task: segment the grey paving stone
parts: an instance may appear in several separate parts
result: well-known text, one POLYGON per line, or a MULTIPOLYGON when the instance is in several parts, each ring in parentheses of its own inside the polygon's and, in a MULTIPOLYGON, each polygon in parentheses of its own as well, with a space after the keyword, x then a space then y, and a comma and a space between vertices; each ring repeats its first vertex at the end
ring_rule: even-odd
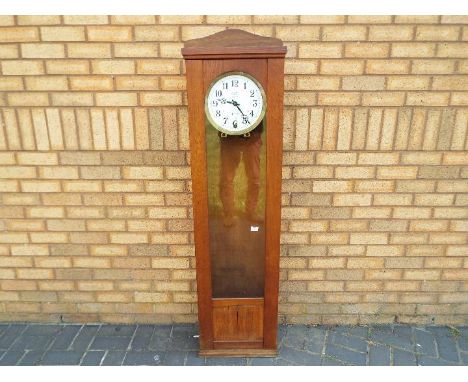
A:
POLYGON ((281 343, 286 334, 286 325, 280 325, 278 329, 277 339, 278 343, 281 343))
POLYGON ((118 366, 122 365, 126 352, 124 351, 108 351, 104 359, 101 364, 101 365, 106 366, 118 366))
POLYGON ((136 330, 132 341, 130 345, 131 350, 147 350, 151 340, 152 334, 153 336, 154 326, 152 325, 139 325, 136 330))
POLYGON ((30 324, 24 332, 23 335, 30 336, 53 336, 59 333, 64 327, 63 325, 59 325, 39 324, 30 324))
POLYGON ((136 325, 102 325, 98 332, 97 332, 96 336, 117 336, 121 337, 128 336, 132 336, 136 329, 136 325))
POLYGON ((370 333, 376 332, 380 332, 391 333, 393 330, 391 325, 379 324, 371 324, 370 326, 369 324, 369 329, 370 333))
POLYGON ((440 359, 429 357, 423 355, 419 355, 421 356, 418 356, 418 365, 425 366, 453 366, 457 364, 440 359))
POLYGON ((235 357, 230 358, 228 357, 207 357, 206 360, 206 365, 209 366, 245 366, 247 363, 247 358, 235 357))
POLYGON ((456 340, 458 340, 458 344, 461 350, 468 351, 468 338, 461 336, 456 340))
POLYGON ((93 350, 126 350, 131 340, 131 337, 122 337, 112 336, 114 337, 106 336, 96 336, 88 349, 93 350))
POLYGON ((324 338, 328 330, 327 328, 316 326, 309 326, 307 332, 307 337, 310 338, 324 338))
POLYGON ((306 330, 305 326, 293 327, 291 326, 287 328, 283 341, 284 346, 293 347, 301 350, 305 350, 306 338, 307 340, 306 330))
POLYGON ((24 351, 20 351, 10 350, 12 351, 7 351, 0 360, 0 366, 15 366, 25 353, 24 351))
POLYGON ((308 337, 305 342, 304 349, 305 350, 309 352, 317 354, 321 354, 323 349, 325 338, 313 338, 315 337, 310 338, 308 337))
POLYGON ((282 344, 287 346, 296 348, 300 350, 304 350, 315 353, 320 354, 322 350, 326 331, 322 329, 315 327, 303 325, 293 326, 289 325, 287 329, 283 339, 282 344))
POLYGON ((167 349, 172 351, 179 350, 183 350, 187 351, 189 350, 196 351, 199 347, 199 342, 198 338, 195 338, 193 332, 185 332, 185 335, 181 334, 181 333, 175 336, 173 336, 168 344, 167 349))
POLYGON ((276 362, 276 366, 298 366, 294 364, 290 362, 289 362, 286 360, 279 358, 276 362))
POLYGON ((99 366, 105 354, 105 351, 88 351, 82 359, 80 366, 99 366))
POLYGON ((394 333, 390 330, 382 330, 374 331, 372 329, 369 337, 372 342, 377 342, 386 345, 406 350, 411 351, 413 350, 413 345, 410 338, 406 337, 401 337, 394 333))
POLYGON ((198 342, 198 338, 193 336, 198 335, 198 326, 191 324, 186 324, 182 325, 174 325, 172 329, 171 336, 171 343, 168 350, 197 350, 199 346, 198 342))
POLYGON ((326 346, 326 354, 335 358, 348 364, 355 365, 366 365, 366 353, 359 352, 348 349, 329 343, 326 346))
POLYGON ((23 335, 18 338, 18 339, 11 347, 12 350, 43 350, 47 348, 51 343, 54 339, 54 337, 50 336, 23 335))
POLYGON ((27 325, 21 324, 11 324, 5 332, 0 338, 0 350, 6 350, 17 340, 20 335, 27 327, 27 325))
POLYGON ((464 365, 468 366, 468 353, 465 353, 461 352, 460 355, 461 360, 461 364, 464 365))
POLYGON ((204 366, 205 364, 205 357, 199 357, 197 351, 188 351, 186 355, 185 365, 188 366, 204 366))
POLYGON ((431 332, 424 331, 417 329, 414 332, 416 345, 415 349, 418 354, 423 354, 428 356, 437 357, 436 344, 434 336, 431 332))
POLYGON ((345 366, 346 364, 337 360, 333 358, 328 357, 324 356, 322 360, 322 366, 345 366))
POLYGON ((393 333, 394 333, 398 336, 404 338, 404 337, 411 338, 412 334, 412 327, 407 325, 394 325, 393 328, 393 333))
POLYGON ((156 366, 161 364, 161 358, 164 355, 158 352, 142 351, 129 351, 126 355, 124 360, 123 365, 128 365, 135 366, 139 365, 156 366))
POLYGON ((374 366, 390 366, 391 363, 390 358, 390 348, 386 346, 378 344, 374 344, 369 346, 369 365, 374 366))
POLYGON ((99 328, 99 325, 86 325, 81 329, 76 337, 73 341, 70 347, 71 350, 80 351, 85 351, 93 339, 95 335, 99 328))
POLYGON ((459 362, 459 358, 458 353, 456 346, 456 342, 455 338, 451 335, 445 336, 436 335, 436 339, 439 357, 444 359, 450 361, 457 363, 459 362))
POLYGON ((161 365, 300 365, 364 365, 367 357, 369 365, 388 365, 391 358, 394 365, 468 365, 468 330, 466 326, 451 327, 443 326, 381 325, 369 326, 335 326, 281 325, 278 331, 278 341, 280 358, 210 358, 198 357, 198 339, 192 336, 198 333, 198 326, 190 324, 178 325, 118 325, 18 324, 1 323, 0 328, 0 365, 75 364, 81 361, 81 365, 121 365, 155 365, 154 355, 159 355, 161 365), (325 356, 321 356, 327 330, 329 333, 325 356), (365 354, 368 346, 369 355, 365 354), (100 328, 99 335, 95 336, 100 328))
POLYGON ((148 347, 149 350, 163 351, 167 351, 169 348, 171 343, 171 339, 169 336, 165 337, 164 336, 156 335, 153 334, 153 336, 150 340, 148 347))
POLYGON ((248 359, 248 363, 246 364, 253 366, 274 366, 276 365, 278 360, 277 358, 269 357, 255 357, 257 358, 252 358, 248 359))
POLYGON ((64 350, 68 349, 74 339, 82 326, 80 325, 67 325, 63 327, 61 332, 56 335, 54 342, 51 347, 51 349, 56 350, 60 349, 64 350))
POLYGON ((25 355, 23 356, 18 364, 20 366, 32 366, 39 365, 41 360, 44 355, 44 351, 42 350, 29 350, 31 351, 27 351, 25 355))
POLYGON ((164 353, 161 364, 167 366, 183 366, 185 362, 186 352, 184 351, 175 350, 173 351, 168 351, 164 353))
POLYGON ((292 347, 286 346, 282 346, 279 350, 278 357, 287 361, 294 364, 301 365, 320 365, 321 361, 321 357, 319 355, 310 353, 306 351, 302 351, 298 349, 292 347))
POLYGON ((450 329, 446 326, 427 326, 426 330, 427 330, 433 333, 434 335, 443 337, 451 335, 451 333, 450 329))
POLYGON ((396 366, 415 366, 417 363, 415 354, 411 352, 405 351, 398 349, 393 349, 393 365, 396 366))
POLYGON ((457 328, 460 332, 463 337, 468 338, 468 326, 457 326, 457 328))
POLYGON ((367 342, 362 338, 331 332, 329 335, 328 340, 331 343, 339 345, 356 351, 363 352, 367 352, 367 342))
POLYGON ((349 335, 363 338, 367 338, 368 336, 368 327, 360 326, 348 326, 342 325, 344 326, 338 326, 330 328, 330 331, 346 335, 349 335))
POLYGON ((156 325, 153 334, 154 337, 162 337, 167 338, 171 336, 172 330, 172 325, 156 325))
POLYGON ((84 353, 79 351, 72 351, 54 350, 46 352, 41 362, 42 365, 79 365, 79 364, 84 353))
POLYGON ((181 336, 186 337, 186 336, 198 334, 199 332, 198 326, 194 324, 180 324, 176 325, 173 325, 172 330, 172 337, 176 337, 181 336))

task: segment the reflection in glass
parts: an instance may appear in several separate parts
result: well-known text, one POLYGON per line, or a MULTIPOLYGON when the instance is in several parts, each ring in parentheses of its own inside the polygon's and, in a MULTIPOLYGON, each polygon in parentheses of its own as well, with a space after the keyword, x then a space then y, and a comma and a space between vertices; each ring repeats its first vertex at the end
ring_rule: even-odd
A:
POLYGON ((264 223, 265 211, 265 131, 264 122, 251 132, 249 137, 239 136, 223 136, 206 121, 207 168, 208 178, 208 205, 210 250, 212 274, 213 298, 256 297, 263 297, 264 275, 265 239, 264 223))

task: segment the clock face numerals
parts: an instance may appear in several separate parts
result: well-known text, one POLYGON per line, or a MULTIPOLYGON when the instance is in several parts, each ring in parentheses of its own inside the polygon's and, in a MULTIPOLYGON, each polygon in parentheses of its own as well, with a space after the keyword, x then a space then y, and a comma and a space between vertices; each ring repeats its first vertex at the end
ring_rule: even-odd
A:
POLYGON ((245 74, 233 73, 229 73, 215 80, 209 88, 206 100, 205 110, 212 125, 221 132, 231 135, 239 135, 244 134, 254 129, 260 123, 264 116, 265 112, 265 99, 264 92, 260 84, 251 77, 245 74))

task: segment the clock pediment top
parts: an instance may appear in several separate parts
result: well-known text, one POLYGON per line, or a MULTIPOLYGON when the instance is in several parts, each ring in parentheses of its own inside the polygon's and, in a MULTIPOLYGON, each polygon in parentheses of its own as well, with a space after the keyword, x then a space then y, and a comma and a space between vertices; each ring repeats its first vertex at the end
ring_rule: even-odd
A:
POLYGON ((196 39, 186 41, 182 50, 183 56, 187 59, 201 59, 206 58, 224 56, 228 57, 233 56, 241 56, 278 57, 283 57, 286 53, 286 47, 280 39, 262 36, 238 29, 227 29, 212 35, 196 39))

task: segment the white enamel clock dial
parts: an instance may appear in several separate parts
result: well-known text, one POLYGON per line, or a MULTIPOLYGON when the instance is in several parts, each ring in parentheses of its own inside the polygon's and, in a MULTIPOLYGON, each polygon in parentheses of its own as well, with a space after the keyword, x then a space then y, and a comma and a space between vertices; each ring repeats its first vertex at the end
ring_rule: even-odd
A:
POLYGON ((264 91, 260 84, 251 76, 245 73, 237 72, 230 72, 222 75, 215 79, 208 89, 205 104, 205 112, 210 123, 218 130, 229 135, 240 135, 245 134, 251 131, 260 124, 265 114, 266 108, 266 99, 264 91))

